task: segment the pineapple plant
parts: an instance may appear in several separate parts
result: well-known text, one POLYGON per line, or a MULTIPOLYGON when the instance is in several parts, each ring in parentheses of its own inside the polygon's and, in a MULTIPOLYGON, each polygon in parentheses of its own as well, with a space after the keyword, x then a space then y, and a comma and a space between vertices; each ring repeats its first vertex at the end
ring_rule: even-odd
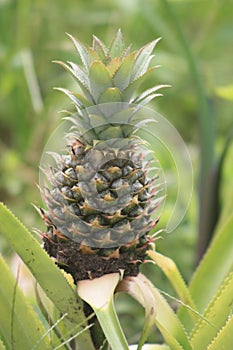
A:
POLYGON ((136 51, 132 51, 130 46, 126 48, 120 29, 109 47, 93 35, 93 47, 86 47, 69 34, 82 64, 57 62, 67 70, 75 79, 79 87, 75 92, 62 88, 58 89, 69 97, 74 105, 75 111, 67 113, 67 118, 72 125, 67 136, 67 151, 64 155, 53 154, 56 164, 47 173, 49 186, 40 189, 47 209, 38 209, 48 229, 42 234, 44 248, 50 256, 54 258, 57 265, 72 275, 75 283, 81 280, 92 279, 123 270, 125 276, 137 276, 140 264, 145 260, 147 252, 154 238, 148 234, 155 227, 158 220, 156 212, 159 202, 157 196, 158 189, 157 174, 150 176, 153 160, 153 156, 145 141, 136 135, 136 131, 151 120, 145 114, 143 106, 160 94, 156 92, 165 85, 153 87, 139 94, 136 93, 140 85, 158 66, 149 67, 152 57, 152 52, 159 39, 153 41, 136 51))

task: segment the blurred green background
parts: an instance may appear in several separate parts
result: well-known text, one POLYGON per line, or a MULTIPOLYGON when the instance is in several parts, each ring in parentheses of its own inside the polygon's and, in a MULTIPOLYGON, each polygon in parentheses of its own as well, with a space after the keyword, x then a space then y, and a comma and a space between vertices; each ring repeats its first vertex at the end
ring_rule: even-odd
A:
MULTIPOLYGON (((53 87, 75 87, 72 78, 58 66, 52 63, 53 60, 76 60, 76 55, 72 44, 64 32, 70 33, 84 43, 91 44, 92 33, 109 44, 118 27, 122 29, 126 43, 131 43, 135 49, 158 37, 163 37, 155 51, 155 62, 161 66, 144 88, 159 84, 171 84, 172 88, 163 91, 164 97, 154 101, 151 106, 169 120, 176 128, 188 146, 192 159, 194 174, 194 190, 190 206, 183 221, 173 234, 158 242, 158 249, 175 260, 188 282, 194 268, 198 227, 198 183, 200 163, 200 137, 205 140, 200 124, 200 115, 203 111, 203 93, 208 107, 210 130, 214 130, 211 141, 206 134, 206 139, 213 146, 216 159, 221 153, 228 135, 233 126, 232 106, 233 96, 232 68, 233 56, 233 2, 229 0, 175 0, 171 1, 159 0, 101 0, 97 1, 83 0, 52 1, 36 0, 0 0, 0 104, 0 197, 30 229, 34 227, 43 228, 43 224, 31 204, 42 202, 37 188, 40 160, 45 144, 61 120, 60 110, 70 107, 66 97, 53 90, 53 87), (202 92, 198 93, 198 81, 201 85, 202 92), (199 81, 194 79, 197 69, 199 81)), ((220 209, 233 197, 233 184, 232 180, 233 166, 233 148, 230 144, 223 166, 220 191, 220 209)), ((162 274, 148 265, 142 268, 159 287, 172 293, 162 274)), ((136 312, 141 312, 132 301, 131 305, 125 298, 119 305, 119 309, 129 322, 128 318, 136 312), (134 309, 133 314, 128 308, 134 309)), ((6 257, 11 255, 10 247, 0 238, 0 250, 6 257)), ((174 197, 168 198, 171 209, 174 202, 174 197)), ((128 331, 130 336, 135 336, 131 331, 132 325, 128 331)))

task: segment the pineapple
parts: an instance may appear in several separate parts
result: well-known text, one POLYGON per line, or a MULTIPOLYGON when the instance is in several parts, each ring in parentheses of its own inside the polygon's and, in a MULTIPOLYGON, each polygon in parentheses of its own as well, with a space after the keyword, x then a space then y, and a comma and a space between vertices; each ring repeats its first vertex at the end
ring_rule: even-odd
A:
POLYGON ((135 134, 139 127, 148 122, 148 118, 144 115, 143 106, 158 95, 157 90, 164 86, 160 85, 136 95, 136 91, 146 77, 158 67, 149 68, 153 50, 159 38, 136 51, 131 51, 131 47, 125 47, 120 29, 108 48, 94 35, 92 47, 86 47, 70 35, 82 64, 57 62, 72 74, 79 86, 78 92, 74 92, 64 89, 59 89, 67 95, 74 104, 75 112, 68 114, 67 119, 73 124, 68 137, 67 153, 63 155, 55 154, 56 166, 51 169, 48 175, 50 186, 40 189, 47 208, 39 210, 48 230, 42 234, 44 248, 60 267, 72 275, 75 283, 80 280, 91 279, 123 270, 125 276, 137 276, 140 264, 144 261, 152 239, 149 233, 155 226, 158 220, 153 214, 159 204, 156 198, 156 176, 149 176, 153 156, 144 141, 135 134))

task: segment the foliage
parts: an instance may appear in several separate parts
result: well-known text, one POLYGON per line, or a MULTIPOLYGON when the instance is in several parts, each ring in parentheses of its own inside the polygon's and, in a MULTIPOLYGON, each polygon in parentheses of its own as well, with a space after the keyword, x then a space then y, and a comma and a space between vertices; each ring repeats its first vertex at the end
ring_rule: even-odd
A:
MULTIPOLYGON (((16 2, 6 0, 0 2, 0 23, 1 29, 0 52, 1 73, 0 88, 1 109, 0 152, 0 197, 22 220, 29 227, 40 227, 40 221, 29 203, 41 201, 34 185, 38 182, 38 167, 43 148, 60 117, 57 112, 65 107, 65 102, 57 92, 52 92, 53 86, 71 86, 71 80, 51 61, 58 58, 63 61, 72 58, 73 48, 67 44, 65 32, 72 34, 83 42, 90 42, 90 35, 94 33, 106 42, 120 26, 126 38, 136 48, 157 37, 162 37, 156 59, 162 66, 156 73, 156 83, 167 83, 173 86, 153 107, 172 122, 187 143, 192 157, 195 179, 194 194, 186 217, 173 235, 164 235, 165 239, 157 240, 157 250, 175 261, 187 281, 191 281, 188 290, 181 284, 174 284, 177 296, 168 282, 174 275, 164 276, 158 266, 165 271, 164 265, 152 266, 148 263, 142 270, 158 289, 156 293, 162 297, 161 290, 166 291, 194 309, 194 313, 184 306, 179 307, 178 316, 198 350, 197 339, 215 340, 207 347, 211 350, 218 349, 224 340, 227 348, 231 348, 232 319, 230 310, 224 307, 219 323, 209 317, 225 302, 230 302, 232 258, 230 254, 232 247, 232 207, 233 203, 232 164, 233 149, 231 140, 232 118, 232 84, 231 80, 232 52, 231 38, 232 26, 232 2, 228 0, 218 1, 155 1, 151 0, 139 1, 85 1, 53 2, 23 0, 16 2), (215 235, 211 246, 197 270, 193 273, 196 257, 196 245, 201 215, 205 220, 202 224, 209 232, 199 236, 199 244, 203 247, 209 244, 211 236, 215 235), (213 331, 206 318, 217 327, 219 332, 213 331), (200 240, 205 236, 205 244, 200 240), (199 185, 202 181, 201 195, 199 185)), ((70 300, 73 306, 79 307, 74 290, 43 252, 39 245, 7 211, 3 208, 1 223, 0 249, 5 261, 1 260, 1 274, 9 275, 8 286, 9 304, 3 303, 8 328, 0 343, 0 349, 11 346, 13 329, 20 333, 19 322, 11 316, 14 310, 18 316, 22 312, 14 295, 18 297, 25 310, 30 310, 31 328, 27 327, 26 315, 24 328, 35 335, 28 335, 34 342, 37 333, 38 347, 44 344, 60 344, 80 332, 83 320, 67 317, 72 310, 66 310, 66 301, 70 300), (46 309, 53 309, 53 303, 59 308, 49 313, 52 318, 47 322, 37 308, 34 296, 26 297, 18 290, 17 284, 6 265, 10 265, 16 249, 28 263, 29 259, 22 242, 24 234, 32 245, 29 252, 35 251, 39 262, 58 278, 56 291, 63 290, 65 300, 61 300, 57 292, 53 298, 49 284, 36 267, 36 278, 50 294, 52 304, 40 290, 38 301, 46 317, 46 309), (26 299, 31 300, 37 311, 31 310, 26 299), (33 331, 38 323, 39 316, 40 332, 33 331)), ((120 319, 130 343, 139 342, 135 337, 143 326, 143 313, 139 306, 120 294, 117 308, 120 319)), ((148 339, 152 344, 161 340, 161 335, 154 330, 148 339)), ((174 197, 172 193, 168 198, 168 209, 174 206, 174 197)), ((148 345, 145 349, 167 349, 167 346, 148 345)), ((161 217, 161 229, 166 221, 167 211, 161 217)), ((87 330, 77 338, 90 339, 87 330)), ((164 169, 169 172, 169 166, 164 163, 164 169)), ((176 305, 177 301, 171 298, 170 303, 176 305)), ((166 331, 161 332, 166 340, 166 331)), ((68 342, 62 348, 68 348, 68 342)))

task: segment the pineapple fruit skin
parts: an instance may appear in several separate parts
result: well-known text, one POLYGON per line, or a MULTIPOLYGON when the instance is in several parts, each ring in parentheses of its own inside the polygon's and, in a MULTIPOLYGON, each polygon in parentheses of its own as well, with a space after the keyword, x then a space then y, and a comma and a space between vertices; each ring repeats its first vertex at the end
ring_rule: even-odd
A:
MULTIPOLYGON (((155 178, 150 178, 151 155, 141 139, 133 135, 142 121, 137 114, 144 104, 160 94, 155 93, 162 85, 150 89, 138 96, 134 97, 135 91, 141 83, 156 67, 148 68, 152 57, 151 53, 157 41, 150 43, 138 51, 131 52, 129 48, 125 48, 120 30, 108 49, 98 38, 94 37, 92 48, 86 48, 71 36, 82 62, 83 68, 71 62, 67 64, 59 62, 74 76, 82 90, 82 95, 60 88, 74 103, 77 112, 67 117, 73 125, 73 131, 70 135, 71 143, 67 148, 67 154, 61 156, 55 155, 57 165, 50 170, 48 177, 50 186, 40 190, 47 208, 39 210, 48 230, 43 233, 44 248, 60 267, 72 275, 75 283, 84 279, 92 279, 107 274, 124 270, 124 276, 136 276, 139 272, 139 267, 146 257, 146 253, 153 241, 148 232, 156 226, 158 219, 151 218, 157 207, 155 178)), ((148 120, 143 115, 144 123, 148 120)))

